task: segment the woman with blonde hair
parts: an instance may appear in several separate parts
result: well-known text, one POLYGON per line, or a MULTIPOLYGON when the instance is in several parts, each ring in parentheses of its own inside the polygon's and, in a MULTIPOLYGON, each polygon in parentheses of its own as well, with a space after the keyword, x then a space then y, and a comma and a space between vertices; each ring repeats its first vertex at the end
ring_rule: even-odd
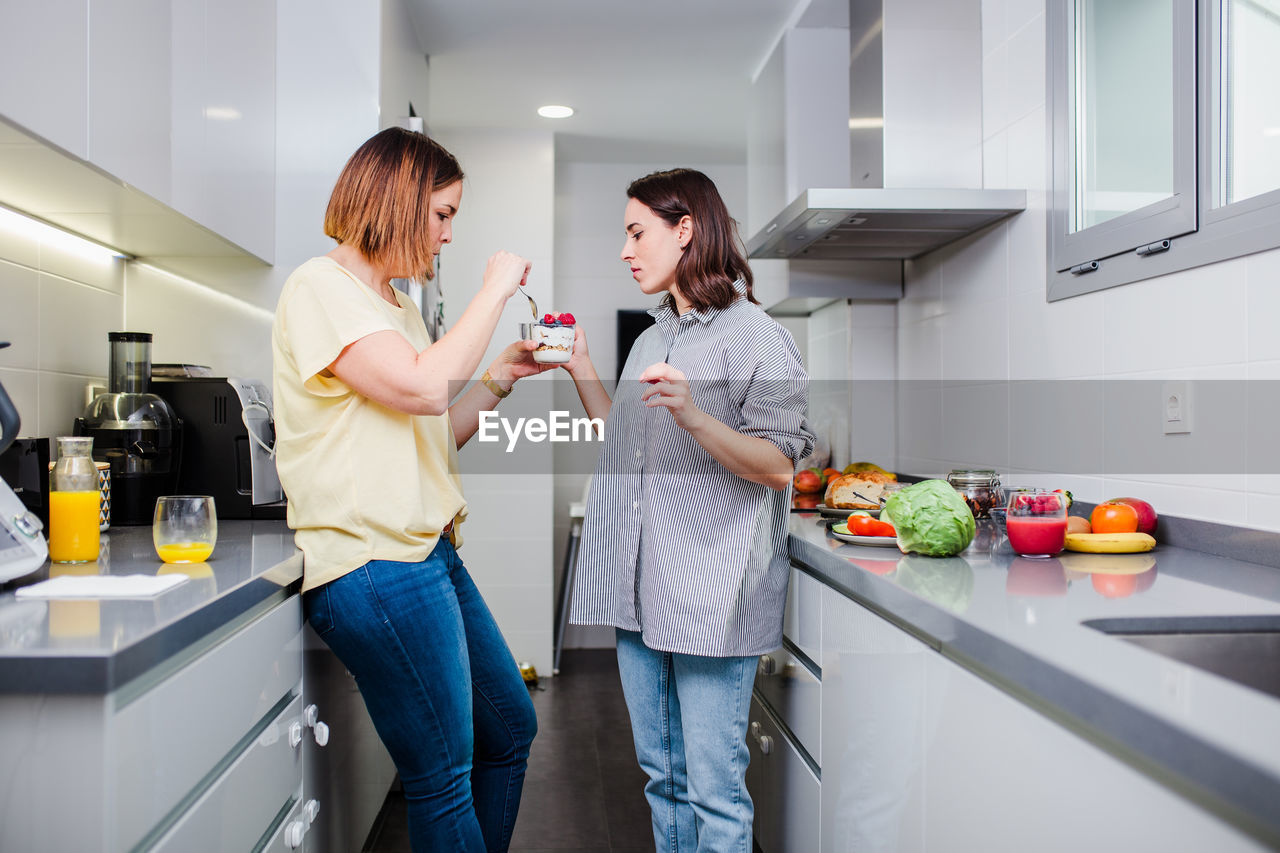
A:
POLYGON ((307 619, 356 679, 369 713, 397 768, 407 804, 413 851, 502 851, 510 844, 536 721, 534 710, 512 654, 456 551, 466 507, 458 471, 458 450, 477 430, 480 412, 494 408, 518 379, 542 370, 531 358, 532 341, 510 344, 466 393, 454 396, 479 365, 506 301, 527 276, 529 262, 505 251, 489 258, 480 290, 450 331, 433 344, 417 307, 390 284, 392 278, 430 278, 461 202, 463 173, 452 154, 423 134, 392 127, 372 137, 353 154, 336 182, 324 220, 325 233, 338 243, 330 253, 303 263, 284 284, 272 330, 278 473, 289 499, 287 520, 304 555, 303 601, 307 619))

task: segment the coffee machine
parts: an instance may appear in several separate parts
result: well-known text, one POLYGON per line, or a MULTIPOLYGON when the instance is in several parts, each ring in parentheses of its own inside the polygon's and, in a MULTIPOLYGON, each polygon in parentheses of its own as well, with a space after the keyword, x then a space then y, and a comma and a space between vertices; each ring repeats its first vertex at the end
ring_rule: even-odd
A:
POLYGON ((109 391, 96 396, 86 409, 83 417, 76 419, 74 433, 94 437, 93 454, 95 460, 109 463, 112 493, 110 522, 113 526, 148 524, 152 522, 156 497, 176 493, 180 467, 182 443, 182 423, 166 401, 150 391, 152 334, 137 332, 112 332, 108 335, 110 347, 109 391))
POLYGON ((182 419, 184 453, 178 488, 183 494, 205 494, 214 496, 219 519, 284 519, 286 506, 274 459, 274 428, 271 389, 261 381, 231 377, 173 376, 156 375, 152 387, 182 419))

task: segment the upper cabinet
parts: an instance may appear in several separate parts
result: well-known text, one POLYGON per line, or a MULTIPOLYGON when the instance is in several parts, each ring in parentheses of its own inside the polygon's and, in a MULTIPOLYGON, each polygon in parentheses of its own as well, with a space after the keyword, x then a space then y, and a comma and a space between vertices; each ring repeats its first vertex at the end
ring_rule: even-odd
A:
POLYGON ((23 2, 8 0, 3 7, 4 24, 0 28, 0 78, 6 82, 0 89, 0 114, 78 157, 87 158, 88 48, 88 0, 45 0, 41 2, 23 2))
POLYGON ((169 70, 172 62, 171 17, 169 0, 132 0, 128 3, 112 4, 110 13, 102 14, 100 4, 88 18, 87 160, 160 201, 171 200, 171 91, 169 70))
POLYGON ((4 27, 0 31, 0 71, 7 79, 29 82, 0 89, 0 117, 48 148, 38 153, 25 144, 11 148, 0 166, 0 201, 138 256, 194 254, 260 264, 273 261, 275 241, 275 3, 256 0, 136 0, 123 4, 92 4, 85 0, 51 0, 39 3, 6 2, 4 27), (39 162, 40 180, 32 180, 29 164, 39 162))
POLYGON ((173 65, 173 206, 265 260, 273 261, 275 208, 275 85, 276 3, 257 0, 172 0, 175 61, 173 65))

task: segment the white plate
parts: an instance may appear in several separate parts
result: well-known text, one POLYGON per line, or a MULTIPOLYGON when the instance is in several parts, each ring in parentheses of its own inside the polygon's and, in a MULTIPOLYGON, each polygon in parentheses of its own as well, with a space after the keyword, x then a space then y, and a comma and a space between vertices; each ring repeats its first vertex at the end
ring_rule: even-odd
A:
POLYGON ((829 529, 830 534, 839 540, 850 543, 869 546, 884 547, 896 547, 896 537, 890 536, 873 536, 857 535, 837 532, 834 527, 829 529))
POLYGON ((819 503, 815 508, 816 511, 824 515, 845 518, 854 512, 865 512, 873 517, 878 517, 881 511, 880 509, 864 510, 858 510, 846 508, 836 508, 827 506, 825 503, 819 503))

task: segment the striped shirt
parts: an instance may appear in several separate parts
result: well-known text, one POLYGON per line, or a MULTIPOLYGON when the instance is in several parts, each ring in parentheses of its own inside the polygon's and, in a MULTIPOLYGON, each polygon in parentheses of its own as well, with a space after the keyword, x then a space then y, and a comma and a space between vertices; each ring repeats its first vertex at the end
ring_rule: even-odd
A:
POLYGON ((690 312, 680 316, 664 305, 649 312, 657 322, 638 337, 622 370, 605 427, 602 448, 587 501, 570 616, 573 624, 608 625, 642 633, 645 645, 657 650, 717 657, 757 655, 779 647, 788 580, 787 527, 790 490, 776 491, 734 475, 692 438, 663 407, 648 408, 639 396, 646 386, 636 380, 646 367, 664 360, 688 377, 693 402, 699 409, 744 434, 769 440, 794 461, 812 450, 814 438, 806 422, 808 379, 791 334, 756 305, 741 297, 726 308, 690 312))

